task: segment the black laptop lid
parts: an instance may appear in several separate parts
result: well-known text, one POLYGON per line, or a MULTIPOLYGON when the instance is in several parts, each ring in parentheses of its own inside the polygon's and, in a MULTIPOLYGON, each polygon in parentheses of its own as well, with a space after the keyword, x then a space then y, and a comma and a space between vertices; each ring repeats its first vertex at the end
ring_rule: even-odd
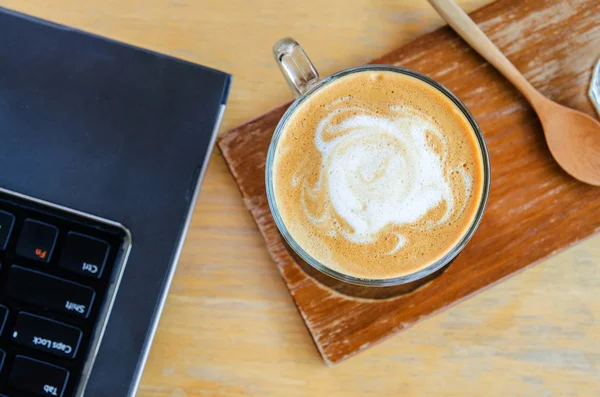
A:
POLYGON ((228 92, 230 76, 221 72, 14 13, 0 8, 0 187, 122 223, 131 231, 133 246, 86 392, 90 396, 121 396, 131 392, 138 379, 140 364, 144 359, 171 275, 185 224, 210 151, 228 92))

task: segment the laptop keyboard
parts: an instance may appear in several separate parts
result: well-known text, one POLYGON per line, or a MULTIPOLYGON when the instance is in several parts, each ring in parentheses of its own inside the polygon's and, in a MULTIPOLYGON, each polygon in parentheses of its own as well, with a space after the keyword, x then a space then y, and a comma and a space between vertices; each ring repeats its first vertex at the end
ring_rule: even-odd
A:
POLYGON ((0 191, 0 397, 29 396, 52 396, 61 397, 77 395, 87 379, 112 300, 116 291, 116 284, 122 269, 128 242, 126 232, 117 225, 23 197, 0 191))

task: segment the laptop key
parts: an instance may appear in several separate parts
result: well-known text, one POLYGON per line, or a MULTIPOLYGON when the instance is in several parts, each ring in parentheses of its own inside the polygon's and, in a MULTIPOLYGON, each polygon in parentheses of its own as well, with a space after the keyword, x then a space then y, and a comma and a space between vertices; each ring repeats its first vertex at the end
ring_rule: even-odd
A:
POLYGON ((14 265, 9 270, 7 281, 4 293, 7 296, 54 311, 64 313, 82 318, 87 317, 95 297, 95 291, 89 287, 33 270, 14 265))
POLYGON ((75 357, 82 335, 81 330, 77 328, 54 320, 24 312, 18 314, 17 320, 10 338, 17 343, 36 350, 47 352, 60 357, 65 357, 71 359, 75 357))
POLYGON ((15 219, 13 215, 9 213, 4 211, 0 211, 0 251, 5 250, 11 234, 15 219))
POLYGON ((24 356, 18 355, 13 362, 9 377, 9 382, 10 386, 20 391, 31 393, 40 396, 50 396, 61 397, 66 387, 69 373, 66 369, 41 361, 24 356))
POLYGON ((64 247, 61 254, 59 262, 59 266, 75 273, 89 277, 98 278, 100 277, 108 256, 109 248, 108 244, 104 241, 74 232, 69 232, 65 238, 64 247))
POLYGON ((27 219, 24 224, 17 243, 16 251, 17 255, 30 259, 47 263, 49 262, 53 251, 58 234, 58 229, 54 226, 31 219, 27 219))
POLYGON ((9 312, 7 307, 3 305, 0 305, 0 335, 1 335, 9 312))

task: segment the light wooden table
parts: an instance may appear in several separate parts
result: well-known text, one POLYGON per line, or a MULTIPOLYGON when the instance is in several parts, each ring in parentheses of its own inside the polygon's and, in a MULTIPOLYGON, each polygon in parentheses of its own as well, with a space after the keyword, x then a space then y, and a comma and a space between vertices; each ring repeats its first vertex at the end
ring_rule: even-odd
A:
MULTIPOLYGON (((355 396, 410 396, 414 395, 457 396, 510 396, 600 395, 600 235, 589 240, 333 368, 325 368, 248 213, 218 151, 212 157, 185 246, 138 394, 142 396, 355 396)), ((425 0, 311 0, 299 1, 273 0, 0 0, 3 6, 227 71, 235 76, 222 131, 228 130, 292 98, 270 55, 271 45, 279 38, 291 34, 303 45, 323 75, 366 62, 443 23, 425 0)), ((485 4, 486 0, 458 1, 468 12, 485 4)))

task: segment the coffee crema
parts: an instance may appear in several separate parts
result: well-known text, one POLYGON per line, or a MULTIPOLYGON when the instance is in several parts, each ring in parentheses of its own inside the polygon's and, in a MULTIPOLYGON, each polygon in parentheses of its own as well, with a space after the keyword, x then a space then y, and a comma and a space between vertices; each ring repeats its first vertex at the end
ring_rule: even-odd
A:
POLYGON ((432 264, 449 252, 460 240, 474 221, 483 193, 483 160, 475 132, 463 113, 448 97, 427 83, 405 74, 387 71, 362 71, 343 76, 319 89, 300 104, 284 125, 273 158, 273 182, 274 198, 282 220, 291 236, 307 253, 326 267, 354 278, 387 279, 414 273, 432 264))

